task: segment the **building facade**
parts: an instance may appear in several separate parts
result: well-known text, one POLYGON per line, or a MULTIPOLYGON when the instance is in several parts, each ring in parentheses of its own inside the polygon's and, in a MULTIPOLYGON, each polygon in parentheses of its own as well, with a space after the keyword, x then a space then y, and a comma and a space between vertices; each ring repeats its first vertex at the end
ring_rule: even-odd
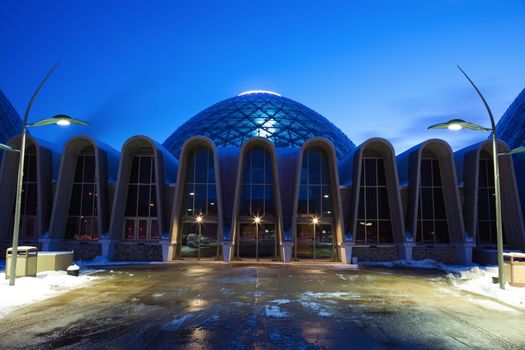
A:
MULTIPOLYGON (((472 145, 454 153, 446 142, 436 139, 428 140, 396 156, 393 146, 383 138, 371 138, 357 147, 331 122, 306 106, 272 92, 252 91, 217 103, 188 120, 161 144, 145 136, 130 136, 119 152, 91 137, 75 135, 57 152, 47 144, 30 137, 26 155, 20 243, 34 245, 44 250, 74 250, 77 258, 90 259, 101 255, 114 260, 163 261, 193 259, 230 261, 248 259, 264 261, 334 261, 350 263, 353 257, 368 261, 429 258, 448 263, 469 263, 473 258, 481 262, 496 246, 491 148, 488 142, 472 145)), ((512 158, 500 157, 505 248, 525 250, 525 235, 512 158)), ((0 243, 10 245, 15 194, 17 154, 4 154, 0 168, 0 243)), ((16 147, 20 138, 15 136, 7 143, 16 147)), ((506 144, 500 142, 500 151, 508 150, 506 144)))

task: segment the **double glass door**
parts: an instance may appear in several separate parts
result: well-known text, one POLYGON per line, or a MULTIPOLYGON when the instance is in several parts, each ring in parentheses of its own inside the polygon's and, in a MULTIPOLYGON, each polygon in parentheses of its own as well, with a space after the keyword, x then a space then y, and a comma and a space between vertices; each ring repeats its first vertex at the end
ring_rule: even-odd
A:
POLYGON ((327 224, 299 223, 297 227, 295 243, 294 256, 297 259, 310 259, 334 261, 337 260, 337 253, 335 244, 332 224, 327 224))
POLYGON ((217 259, 220 257, 220 253, 218 237, 218 225, 214 222, 203 222, 199 223, 195 222, 183 222, 182 227, 182 235, 181 258, 204 258, 208 259, 213 258, 217 259))
POLYGON ((252 222, 242 222, 238 224, 237 235, 237 241, 235 255, 237 259, 241 259, 245 258, 250 259, 276 259, 278 254, 277 249, 275 226, 276 226, 274 222, 269 223, 265 222, 256 223, 252 222))

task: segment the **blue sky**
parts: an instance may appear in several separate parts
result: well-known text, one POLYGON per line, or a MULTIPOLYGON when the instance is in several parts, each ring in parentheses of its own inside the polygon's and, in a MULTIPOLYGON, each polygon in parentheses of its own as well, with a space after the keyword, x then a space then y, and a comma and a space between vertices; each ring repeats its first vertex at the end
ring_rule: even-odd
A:
POLYGON ((89 134, 119 149, 126 138, 136 134, 145 134, 161 142, 186 120, 211 104, 250 89, 273 90, 304 104, 327 117, 358 144, 370 137, 378 136, 390 139, 398 153, 428 138, 445 138, 455 150, 488 136, 467 131, 455 133, 425 130, 428 125, 457 117, 486 125, 488 120, 481 102, 455 66, 460 64, 483 91, 498 119, 525 85, 525 1, 307 1, 63 1, 2 1, 0 13, 0 43, 2 50, 0 69, 0 87, 21 114, 41 78, 58 59, 62 62, 35 102, 31 115, 32 120, 63 113, 91 122, 92 126, 67 128, 47 127, 33 130, 33 135, 59 143, 77 132, 89 134))

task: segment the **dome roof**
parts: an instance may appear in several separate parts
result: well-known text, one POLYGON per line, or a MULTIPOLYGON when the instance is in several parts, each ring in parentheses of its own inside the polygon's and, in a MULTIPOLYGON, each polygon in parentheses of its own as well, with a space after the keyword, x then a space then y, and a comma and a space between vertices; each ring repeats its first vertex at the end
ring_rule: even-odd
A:
POLYGON ((0 89, 0 143, 6 143, 9 139, 15 135, 20 133, 22 128, 22 122, 20 119, 18 114, 7 98, 0 89))
POLYGON ((264 137, 271 141, 276 147, 300 147, 307 140, 314 137, 324 137, 328 139, 334 144, 338 158, 342 158, 353 150, 355 146, 345 134, 327 119, 311 109, 299 103, 269 91, 250 91, 217 103, 197 114, 178 128, 163 144, 171 153, 178 157, 182 146, 185 140, 196 135, 208 136, 219 147, 233 146, 240 147, 248 139, 258 136, 264 137))
POLYGON ((525 88, 516 98, 497 124, 497 136, 508 144, 512 148, 523 146, 525 142, 525 88))

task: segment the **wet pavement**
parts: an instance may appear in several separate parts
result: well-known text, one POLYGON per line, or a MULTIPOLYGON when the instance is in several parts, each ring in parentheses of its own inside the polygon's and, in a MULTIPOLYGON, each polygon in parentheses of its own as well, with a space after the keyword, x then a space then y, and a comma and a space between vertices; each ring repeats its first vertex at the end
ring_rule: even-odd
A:
POLYGON ((525 349, 525 312, 490 299, 454 289, 443 274, 437 272, 373 268, 359 269, 330 265, 278 265, 230 264, 186 262, 168 265, 112 267, 98 274, 101 278, 93 285, 20 309, 0 320, 0 349, 33 348, 44 349, 65 348, 100 349, 309 349, 448 349, 465 348, 488 349, 525 349))

